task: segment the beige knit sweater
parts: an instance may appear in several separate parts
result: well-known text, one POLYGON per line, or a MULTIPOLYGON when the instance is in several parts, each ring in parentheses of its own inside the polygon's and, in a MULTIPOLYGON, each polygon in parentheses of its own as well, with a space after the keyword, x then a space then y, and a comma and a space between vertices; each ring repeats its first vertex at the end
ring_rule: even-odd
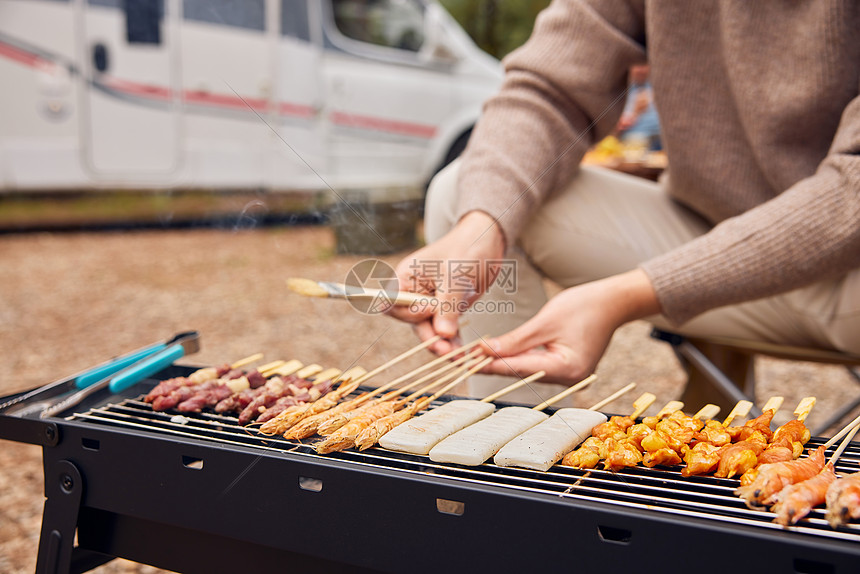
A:
POLYGON ((488 102, 465 155, 461 172, 459 214, 483 210, 500 220, 509 245, 514 242, 529 215, 551 191, 572 178, 586 149, 612 131, 622 111, 629 65, 648 60, 669 163, 668 193, 716 225, 706 236, 641 265, 653 282, 666 316, 677 324, 711 308, 777 294, 826 278, 843 275, 860 265, 860 2, 845 0, 690 1, 556 0, 539 18, 530 41, 504 61, 508 75, 500 93, 488 102))

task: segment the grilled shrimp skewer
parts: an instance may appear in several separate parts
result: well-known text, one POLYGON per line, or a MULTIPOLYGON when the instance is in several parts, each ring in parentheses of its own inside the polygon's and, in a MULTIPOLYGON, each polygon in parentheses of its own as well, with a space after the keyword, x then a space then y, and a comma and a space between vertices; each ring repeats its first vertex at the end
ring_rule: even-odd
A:
POLYGON ((772 509, 776 514, 774 521, 784 526, 794 524, 805 516, 816 506, 825 502, 829 487, 836 482, 837 478, 834 468, 837 459, 839 458, 860 428, 857 424, 845 437, 839 447, 821 472, 805 481, 793 484, 785 488, 773 497, 776 503, 772 509))

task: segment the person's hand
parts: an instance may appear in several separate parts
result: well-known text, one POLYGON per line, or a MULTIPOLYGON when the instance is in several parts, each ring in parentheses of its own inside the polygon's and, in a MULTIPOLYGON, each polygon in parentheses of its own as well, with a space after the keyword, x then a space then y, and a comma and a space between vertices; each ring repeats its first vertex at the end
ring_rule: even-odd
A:
POLYGON ((484 368, 482 372, 523 377, 542 370, 548 373, 540 381, 573 385, 593 372, 606 349, 615 330, 626 322, 660 313, 660 306, 650 281, 642 270, 632 271, 568 289, 553 298, 531 319, 519 327, 503 335, 486 341, 484 345, 488 353, 498 358, 484 368))
POLYGON ((420 249, 403 259, 395 268, 400 290, 428 294, 427 305, 415 304, 409 307, 394 307, 389 310, 389 315, 415 324, 415 330, 421 340, 426 340, 435 335, 444 337, 429 349, 442 355, 453 349, 458 335, 458 318, 477 299, 485 292, 495 279, 485 262, 503 257, 505 250, 504 234, 491 216, 478 210, 467 214, 444 236, 437 241, 420 249))

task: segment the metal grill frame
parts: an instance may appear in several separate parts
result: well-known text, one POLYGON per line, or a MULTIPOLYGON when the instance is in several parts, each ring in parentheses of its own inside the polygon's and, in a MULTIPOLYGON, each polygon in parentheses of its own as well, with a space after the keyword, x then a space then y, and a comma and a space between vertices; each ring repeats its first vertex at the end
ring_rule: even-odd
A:
MULTIPOLYGON (((115 556, 181 572, 205 572, 267 568, 296 572, 380 571, 391 572, 486 571, 581 570, 586 572, 628 569, 711 572, 855 572, 860 561, 860 543, 726 520, 718 520, 631 505, 549 493, 436 473, 428 459, 425 472, 387 467, 339 456, 316 456, 301 448, 293 451, 231 444, 137 428, 125 428, 74 419, 0 421, 0 436, 18 433, 43 439, 55 428, 55 439, 44 443, 45 503, 37 572, 84 571, 115 556), (78 547, 72 546, 77 528, 78 547)), ((159 379, 190 371, 174 368, 158 375, 159 379)))

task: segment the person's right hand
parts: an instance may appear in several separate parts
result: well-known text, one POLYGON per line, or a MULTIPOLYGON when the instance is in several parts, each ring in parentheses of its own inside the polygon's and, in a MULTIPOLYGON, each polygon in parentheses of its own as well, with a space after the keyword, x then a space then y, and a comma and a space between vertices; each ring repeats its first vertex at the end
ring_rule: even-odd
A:
POLYGON ((414 329, 421 340, 426 340, 436 335, 444 337, 432 346, 431 350, 439 354, 446 353, 454 348, 459 329, 458 322, 460 315, 485 292, 495 279, 494 272, 486 266, 486 261, 502 259, 505 251, 505 240, 503 232, 494 219, 484 212, 474 211, 467 214, 444 236, 435 242, 420 249, 405 258, 397 265, 396 272, 400 290, 428 294, 428 305, 415 304, 409 307, 394 307, 388 311, 394 317, 415 324, 414 329))

